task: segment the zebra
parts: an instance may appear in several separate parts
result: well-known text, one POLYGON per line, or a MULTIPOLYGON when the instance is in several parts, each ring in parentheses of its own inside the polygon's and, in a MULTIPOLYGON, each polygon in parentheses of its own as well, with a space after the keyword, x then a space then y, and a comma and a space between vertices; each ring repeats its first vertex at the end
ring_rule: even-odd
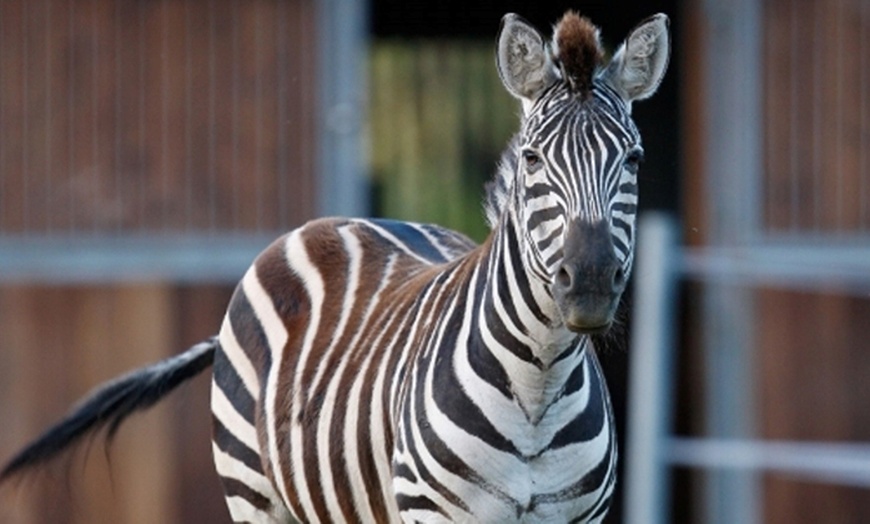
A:
POLYGON ((130 413, 153 405, 177 386, 212 366, 213 460, 234 522, 600 522, 608 511, 615 487, 617 452, 612 410, 591 337, 610 329, 633 263, 638 170, 643 156, 640 135, 631 117, 632 102, 652 96, 663 78, 669 57, 668 17, 660 13, 638 24, 606 64, 597 27, 571 10, 556 24, 551 41, 515 13, 504 16, 497 41, 496 66, 505 89, 521 102, 521 128, 511 140, 488 187, 483 207, 492 232, 480 246, 455 231, 432 225, 380 219, 328 218, 311 221, 275 241, 255 259, 234 291, 219 333, 178 355, 123 376, 100 387, 64 419, 10 460, 2 472, 3 480, 43 462, 102 427, 111 435, 130 413))

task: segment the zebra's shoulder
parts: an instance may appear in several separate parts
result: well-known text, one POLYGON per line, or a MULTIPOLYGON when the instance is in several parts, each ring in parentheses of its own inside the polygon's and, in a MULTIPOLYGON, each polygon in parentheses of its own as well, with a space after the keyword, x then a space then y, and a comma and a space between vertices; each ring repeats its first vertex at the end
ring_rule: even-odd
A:
POLYGON ((403 251, 411 253, 432 263, 440 263, 447 262, 465 254, 476 247, 476 243, 466 236, 458 232, 433 224, 426 224, 388 219, 360 219, 355 222, 379 238, 403 251))

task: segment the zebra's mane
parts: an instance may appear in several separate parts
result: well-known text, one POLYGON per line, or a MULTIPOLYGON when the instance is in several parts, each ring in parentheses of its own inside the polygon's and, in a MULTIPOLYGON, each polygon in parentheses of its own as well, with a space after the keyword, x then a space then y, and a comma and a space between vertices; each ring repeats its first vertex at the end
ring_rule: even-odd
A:
POLYGON ((511 138, 498 163, 495 175, 485 186, 486 193, 484 203, 484 209, 487 222, 491 229, 495 229, 501 215, 507 204, 510 190, 516 171, 519 152, 519 134, 511 138))
POLYGON ((557 24, 554 31, 552 47, 555 61, 558 65, 562 75, 572 92, 578 95, 583 99, 588 99, 591 95, 593 79, 597 70, 603 62, 604 54, 600 41, 600 31, 588 18, 580 16, 577 12, 568 11, 557 24))

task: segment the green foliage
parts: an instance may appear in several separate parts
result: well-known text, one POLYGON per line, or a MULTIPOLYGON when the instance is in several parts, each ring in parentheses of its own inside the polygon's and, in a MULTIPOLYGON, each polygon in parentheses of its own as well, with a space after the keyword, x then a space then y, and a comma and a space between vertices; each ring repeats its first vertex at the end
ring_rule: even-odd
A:
POLYGON ((376 214, 392 218, 435 223, 461 231, 480 242, 488 232, 482 209, 485 182, 493 175, 500 155, 512 133, 517 130, 519 106, 502 87, 495 68, 493 44, 488 42, 454 41, 375 41, 371 49, 370 106, 370 150, 376 214))

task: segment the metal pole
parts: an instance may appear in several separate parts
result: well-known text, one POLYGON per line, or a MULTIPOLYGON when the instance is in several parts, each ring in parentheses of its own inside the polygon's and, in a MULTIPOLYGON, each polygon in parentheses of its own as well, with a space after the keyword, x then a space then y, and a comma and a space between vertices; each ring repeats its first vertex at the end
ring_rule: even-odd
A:
POLYGON ((367 216, 370 212, 370 201, 362 143, 367 104, 368 24, 368 0, 318 0, 317 7, 319 59, 318 64, 318 167, 317 171, 318 215, 367 216))
POLYGON ((638 230, 637 265, 634 278, 634 304, 629 383, 629 410, 627 436, 626 524, 664 524, 668 521, 669 499, 669 475, 664 452, 664 444, 671 427, 673 370, 674 323, 677 244, 676 227, 672 219, 662 213, 648 213, 641 217, 638 230))
MULTIPOLYGON (((708 241, 711 246, 752 246, 761 231, 761 202, 763 128, 761 103, 762 69, 762 2, 758 0, 702 0, 702 12, 707 30, 705 34, 704 86, 706 128, 705 137, 707 153, 704 168, 708 208, 708 241)), ((703 336, 702 340, 706 390, 706 431, 711 436, 729 438, 750 438, 755 432, 753 382, 753 293, 750 289, 705 282, 702 305, 703 336)), ((760 478, 752 471, 711 471, 705 476, 703 522, 710 524, 751 524, 760 522, 762 504, 760 478)))

